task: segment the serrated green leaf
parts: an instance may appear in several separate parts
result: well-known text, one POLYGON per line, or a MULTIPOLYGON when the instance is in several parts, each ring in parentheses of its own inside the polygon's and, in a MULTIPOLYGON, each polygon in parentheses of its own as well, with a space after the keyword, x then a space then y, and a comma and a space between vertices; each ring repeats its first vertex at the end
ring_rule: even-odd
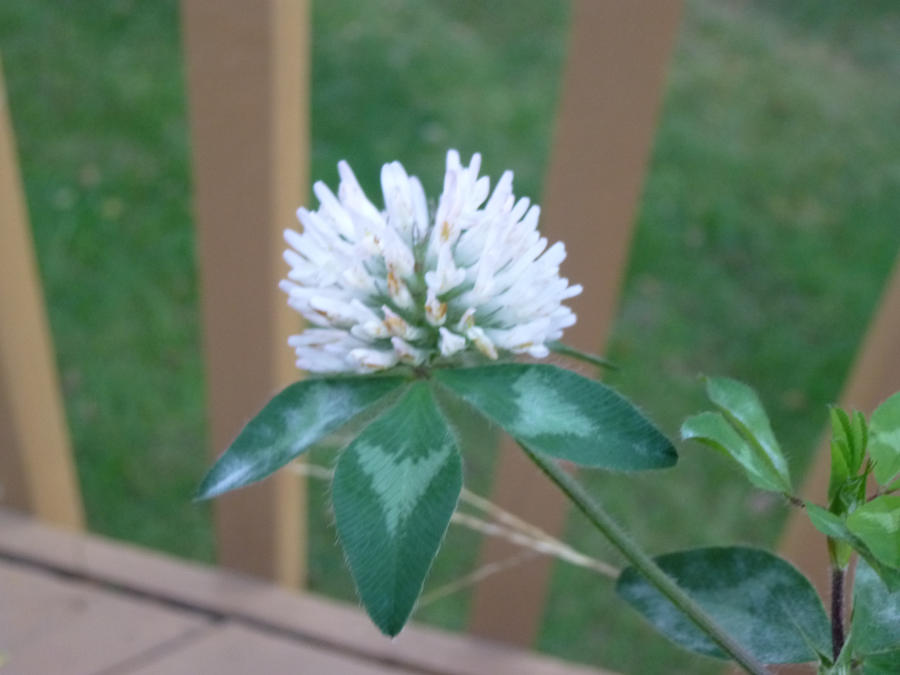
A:
POLYGON ((864 460, 868 444, 869 431, 865 416, 859 411, 854 411, 851 422, 851 446, 853 451, 852 460, 850 467, 852 473, 857 473, 860 469, 864 460))
POLYGON ((843 409, 835 406, 829 406, 829 413, 832 429, 832 436, 837 439, 842 439, 849 444, 851 436, 851 422, 849 417, 843 409))
POLYGON ((865 503, 867 499, 867 490, 869 482, 868 479, 870 474, 872 473, 873 465, 869 460, 861 473, 854 479, 855 485, 851 480, 851 486, 855 488, 855 502, 854 509, 856 505, 865 503))
POLYGON ((887 566, 900 569, 900 496, 885 495, 860 506, 847 516, 847 528, 866 545, 874 556, 887 566))
POLYGON ((369 615, 381 631, 390 636, 396 635, 405 624, 421 591, 424 581, 445 533, 462 488, 462 468, 456 442, 445 420, 439 411, 426 382, 416 382, 398 403, 369 425, 342 453, 336 467, 332 489, 332 498, 338 534, 360 597, 369 615))
POLYGON ((302 380, 291 384, 270 400, 257 415, 248 422, 228 449, 221 455, 202 481, 197 492, 197 499, 210 498, 263 479, 295 458, 314 444, 330 434, 404 384, 408 380, 398 377, 349 377, 302 380))
MULTIPOLYGON (((692 550, 664 555, 655 559, 658 565, 698 602, 721 627, 756 658, 765 663, 798 663, 817 659, 819 653, 830 653, 830 627, 822 603, 809 581, 787 562, 764 550, 741 547, 719 547, 692 550)), ((633 568, 628 568, 620 575, 616 591, 648 619, 659 631, 684 648, 710 656, 726 658, 717 646, 633 568)))
POLYGON ((875 477, 880 485, 887 485, 900 471, 900 391, 889 398, 878 407, 872 415, 869 427, 870 435, 869 453, 875 463, 874 468, 875 477))
POLYGON ((833 504, 852 475, 848 462, 852 461, 852 453, 845 438, 840 438, 834 437, 831 443, 831 469, 827 495, 828 496, 829 504, 833 504))
POLYGON ((853 500, 847 501, 845 493, 848 482, 856 475, 859 467, 853 468, 856 464, 856 452, 853 446, 855 442, 854 438, 853 423, 845 411, 832 405, 829 410, 832 432, 832 437, 830 445, 831 453, 831 469, 827 494, 829 506, 834 511, 848 511, 853 500))
POLYGON ((563 369, 543 364, 500 364, 481 367, 436 371, 433 377, 436 381, 465 400, 519 441, 537 452, 587 466, 623 470, 636 470, 662 468, 673 465, 677 459, 676 451, 667 438, 628 401, 606 386, 563 369))
POLYGON ((728 422, 722 414, 717 412, 704 412, 686 419, 681 428, 681 436, 684 441, 693 440, 705 444, 725 454, 735 460, 745 471, 750 481, 756 486, 762 489, 777 492, 786 492, 791 486, 784 483, 781 475, 773 469, 771 463, 763 460, 728 422))
POLYGON ((772 431, 769 419, 755 391, 750 387, 736 380, 720 377, 711 377, 706 380, 708 396, 718 409, 752 446, 761 461, 769 463, 773 471, 779 475, 782 483, 787 486, 786 492, 792 492, 789 468, 772 431))
POLYGON ((900 650, 900 590, 893 591, 889 590, 879 576, 865 560, 860 560, 857 565, 853 591, 853 609, 850 638, 854 654, 867 655, 900 650))

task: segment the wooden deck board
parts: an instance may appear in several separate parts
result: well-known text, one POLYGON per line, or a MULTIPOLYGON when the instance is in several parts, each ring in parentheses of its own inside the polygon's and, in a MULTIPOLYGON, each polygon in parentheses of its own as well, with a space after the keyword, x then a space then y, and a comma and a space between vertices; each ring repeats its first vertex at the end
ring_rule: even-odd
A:
POLYGON ((207 673, 218 675, 245 675, 249 673, 262 673, 269 675, 335 674, 346 675, 413 675, 413 671, 384 666, 345 656, 332 651, 268 635, 260 631, 230 623, 226 623, 183 648, 159 659, 144 667, 126 671, 131 675, 195 675, 207 673))
MULTIPOLYGON (((432 675, 599 675, 603 672, 466 635, 457 635, 418 625, 409 625, 397 639, 390 640, 379 634, 361 610, 306 593, 293 592, 237 573, 183 561, 97 537, 56 529, 0 508, 0 562, 70 576, 69 582, 102 587, 103 593, 113 593, 131 601, 166 607, 177 617, 183 612, 195 615, 199 621, 216 621, 240 625, 263 636, 323 652, 330 652, 392 672, 414 672, 432 675)), ((200 646, 180 643, 176 650, 195 659, 211 658, 202 647, 207 638, 200 638, 200 646)), ((152 659, 139 664, 147 672, 155 672, 152 659)), ((8 584, 0 581, 0 598, 6 597, 8 584)), ((304 672, 344 672, 310 668, 304 672)), ((254 645, 269 644, 268 640, 253 640, 254 645)), ((19 672, 0 668, 0 675, 19 672)), ((5 641, 0 631, 0 650, 5 641)), ((297 651, 285 647, 284 653, 297 651)), ((102 675, 117 675, 124 670, 102 675)))
POLYGON ((0 561, 0 649, 4 654, 3 675, 92 675, 113 667, 151 649, 165 644, 209 622, 201 615, 176 610, 147 601, 138 601, 86 583, 57 578, 46 572, 0 561))

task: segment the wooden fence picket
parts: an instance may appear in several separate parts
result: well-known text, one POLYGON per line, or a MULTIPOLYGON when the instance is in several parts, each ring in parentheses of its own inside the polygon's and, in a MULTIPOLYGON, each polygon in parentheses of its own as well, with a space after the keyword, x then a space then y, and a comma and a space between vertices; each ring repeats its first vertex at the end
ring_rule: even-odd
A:
POLYGON ((71 528, 83 528, 82 503, 65 419, 53 349, 31 236, 26 207, 16 156, 14 138, 0 62, 0 504, 29 512, 46 521, 71 528))
MULTIPOLYGON (((579 322, 565 334, 567 343, 591 352, 600 350, 610 329, 618 301, 620 280, 626 264, 631 233, 653 137, 669 58, 677 33, 683 3, 672 0, 644 0, 624 3, 613 0, 578 0, 574 5, 569 53, 542 212, 543 231, 553 240, 564 240, 568 253, 563 272, 574 282, 584 283, 585 293, 571 302, 579 322)), ((540 624, 550 567, 548 559, 539 558, 481 582, 475 589, 470 628, 476 634, 517 644, 532 644, 540 624)), ((492 499, 550 533, 560 533, 567 511, 560 495, 509 440, 502 442, 492 499)), ((484 543, 481 564, 498 561, 515 554, 513 546, 494 538, 484 543)))
MULTIPOLYGON (((203 324, 206 363, 211 454, 218 455, 271 395, 298 375, 284 338, 300 329, 300 321, 276 286, 284 272, 282 230, 294 224, 294 209, 306 199, 309 153, 309 0, 182 0, 203 324)), ((563 273, 586 290, 571 303, 580 321, 565 337, 576 347, 600 352, 613 320, 669 60, 682 13, 682 0, 574 0, 571 41, 543 205, 544 232, 552 240, 565 240, 569 254, 563 273)), ((83 527, 83 514, 32 244, 0 67, 0 481, 0 503, 32 512, 43 520, 76 528, 83 527)), ((294 473, 283 471, 262 483, 216 500, 216 536, 221 564, 289 585, 301 585, 305 576, 306 485, 294 473)), ((532 644, 540 626, 551 562, 538 557, 503 574, 491 576, 475 588, 469 630, 479 635, 517 644, 532 644)), ((839 403, 867 412, 900 387, 900 265, 898 261, 839 403)), ((551 534, 562 531, 567 503, 509 441, 503 441, 492 499, 551 534)), ((804 514, 796 512, 789 521, 779 550, 826 591, 828 582, 826 552, 804 514)), ((828 483, 829 453, 824 443, 800 496, 821 502, 828 483)), ((484 543, 480 564, 495 563, 516 553, 513 545, 493 537, 484 543)))
MULTIPOLYGON (((301 323, 276 286, 284 271, 282 230, 294 224, 294 210, 303 200, 308 180, 308 63, 309 8, 307 0, 216 0, 183 0, 182 13, 188 80, 197 231, 212 455, 217 455, 231 442, 240 428, 280 387, 297 378, 292 355, 285 342, 287 335, 298 332, 301 323)), ((263 483, 216 499, 216 530, 220 564, 295 586, 304 579, 306 511, 303 481, 290 472, 281 472, 263 483)))

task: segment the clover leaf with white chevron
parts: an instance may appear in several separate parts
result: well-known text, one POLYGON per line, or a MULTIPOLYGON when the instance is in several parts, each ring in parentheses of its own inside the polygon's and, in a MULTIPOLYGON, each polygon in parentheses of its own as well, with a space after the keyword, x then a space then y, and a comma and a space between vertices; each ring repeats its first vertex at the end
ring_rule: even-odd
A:
POLYGON ((455 438, 437 407, 427 383, 421 381, 414 384, 398 403, 366 428, 342 453, 337 465, 332 486, 332 498, 338 534, 360 597, 373 621, 387 635, 394 636, 400 631, 411 613, 456 506, 462 486, 462 465, 455 438))
POLYGON ((401 377, 350 378, 336 377, 300 381, 291 384, 270 400, 256 416, 248 422, 231 445, 219 458, 204 478, 197 491, 197 499, 210 498, 263 479, 288 463, 319 441, 340 428, 402 386, 407 380, 401 377))
POLYGON ((533 451, 588 466, 619 470, 665 468, 678 459, 670 442, 632 404, 604 385, 560 368, 546 365, 505 363, 478 367, 434 370, 422 379, 407 375, 324 378, 298 382, 278 394, 246 427, 210 471, 197 492, 204 499, 264 478, 348 422, 368 416, 369 422, 339 455, 332 485, 332 500, 339 537, 360 597, 375 624, 387 635, 396 635, 409 618, 454 511, 462 486, 462 463, 456 438, 464 429, 454 430, 438 405, 435 394, 448 409, 470 405, 533 451))
POLYGON ((435 371, 434 380, 466 401, 516 439, 536 452, 590 467, 632 471, 671 467, 677 460, 677 454, 670 441, 638 410, 627 400, 610 388, 570 371, 550 365, 508 363, 493 365, 435 371))

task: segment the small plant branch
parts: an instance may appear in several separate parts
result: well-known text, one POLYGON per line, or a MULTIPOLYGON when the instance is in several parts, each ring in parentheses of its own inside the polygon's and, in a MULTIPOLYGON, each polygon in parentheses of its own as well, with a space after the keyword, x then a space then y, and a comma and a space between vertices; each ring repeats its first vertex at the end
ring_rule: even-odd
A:
POLYGON ((765 667, 721 629, 718 624, 659 567, 615 522, 597 502, 587 494, 581 484, 554 462, 524 448, 527 455, 559 488, 569 499, 629 562, 676 607, 683 613, 719 647, 751 675, 770 675, 765 667))
MULTIPOLYGON (((529 543, 512 542, 531 547, 546 555, 550 555, 574 565, 594 570, 604 576, 615 580, 621 571, 600 560, 591 557, 575 549, 559 539, 483 497, 463 487, 460 497, 462 502, 483 512, 501 524, 505 525, 515 533, 519 533, 531 539, 529 543)), ((464 515, 457 512, 456 516, 464 515)))
POLYGON ((522 519, 487 499, 471 491, 464 487, 460 495, 461 502, 481 511, 503 524, 527 534, 536 539, 545 540, 550 540, 561 543, 550 535, 531 523, 522 519))
POLYGON ((547 347, 553 352, 570 358, 588 363, 597 367, 612 370, 617 370, 618 366, 604 358, 597 355, 584 352, 558 341, 547 343, 547 347))
POLYGON ((417 611, 441 599, 475 585, 488 578, 499 573, 509 570, 535 558, 539 553, 533 550, 526 550, 517 554, 493 563, 489 563, 458 579, 441 586, 422 595, 416 605, 417 611))
POLYGON ((866 501, 871 501, 883 495, 890 494, 900 491, 900 476, 894 476, 882 486, 879 486, 875 492, 866 501))
POLYGON ((832 644, 833 659, 836 661, 842 650, 845 642, 844 619, 844 611, 843 607, 844 593, 845 570, 833 564, 831 571, 831 622, 832 644))
POLYGON ((484 534, 505 539, 518 546, 531 549, 537 553, 554 557, 574 565, 592 570, 614 581, 619 576, 620 570, 599 560, 595 559, 583 554, 563 543, 552 540, 534 538, 526 535, 519 531, 500 525, 460 512, 455 512, 451 518, 451 522, 484 534))
MULTIPOLYGON (((620 570, 615 567, 581 552, 481 496, 463 488, 460 497, 461 502, 481 511, 498 522, 492 522, 457 510, 451 518, 451 522, 488 536, 498 537, 538 554, 554 557, 570 564, 592 570, 605 577, 613 580, 619 577, 620 570)), ((290 468, 297 474, 320 480, 332 480, 334 471, 326 467, 306 462, 294 462, 290 468)), ((477 570, 463 579, 477 576, 477 570)))
POLYGON ((805 504, 803 500, 796 496, 792 494, 785 492, 784 496, 791 505, 801 509, 806 509, 805 504))

